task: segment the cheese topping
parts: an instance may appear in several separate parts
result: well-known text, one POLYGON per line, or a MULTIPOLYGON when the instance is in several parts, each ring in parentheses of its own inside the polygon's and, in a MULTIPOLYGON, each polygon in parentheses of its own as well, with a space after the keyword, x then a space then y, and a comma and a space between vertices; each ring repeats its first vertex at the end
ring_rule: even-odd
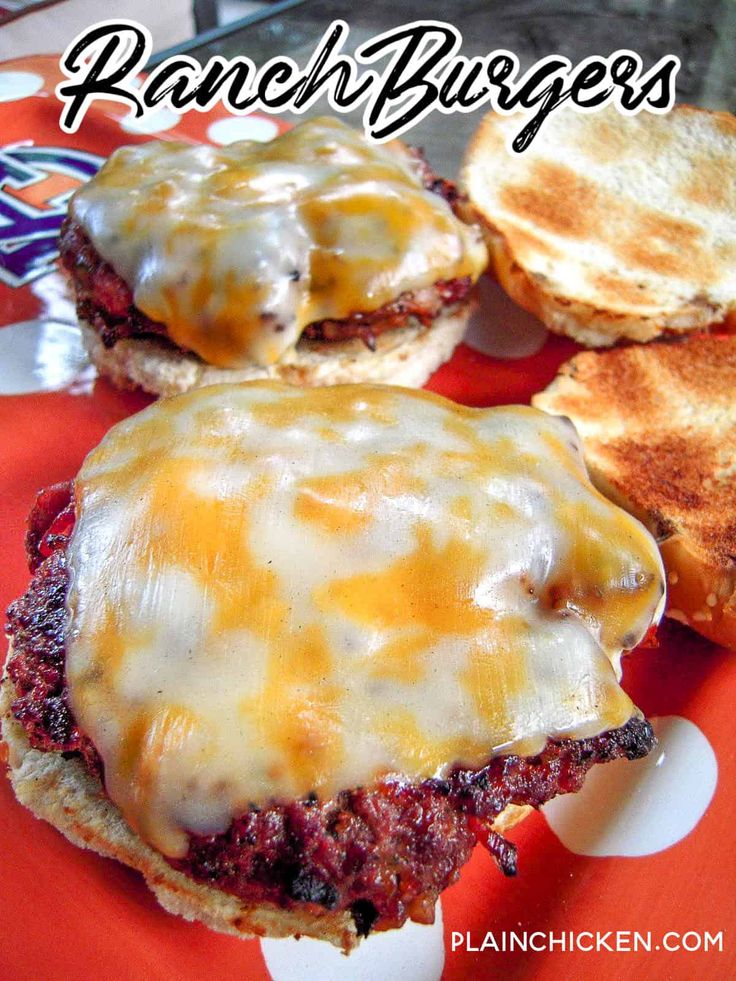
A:
POLYGON ((620 654, 638 642, 663 604, 663 570, 655 542, 638 522, 597 493, 587 479, 576 434, 568 422, 525 407, 467 409, 431 394, 377 386, 350 386, 301 391, 270 382, 208 387, 155 405, 115 426, 87 458, 76 483, 77 521, 69 551, 71 575, 67 671, 73 713, 103 758, 107 790, 132 826, 157 849, 174 856, 186 851, 186 832, 219 833, 251 805, 316 793, 323 796, 397 775, 413 780, 446 774, 455 763, 478 767, 497 753, 536 754, 550 737, 584 738, 624 724, 637 711, 618 683, 620 654))
POLYGON ((325 118, 304 123, 269 143, 242 141, 222 148, 158 141, 116 150, 98 174, 72 197, 71 211, 101 255, 131 287, 136 305, 152 320, 164 323, 172 340, 215 366, 271 365, 296 344, 307 324, 379 309, 404 292, 431 286, 437 281, 469 276, 475 281, 488 260, 479 231, 457 219, 444 199, 424 189, 411 156, 401 143, 375 147, 342 122, 325 118))

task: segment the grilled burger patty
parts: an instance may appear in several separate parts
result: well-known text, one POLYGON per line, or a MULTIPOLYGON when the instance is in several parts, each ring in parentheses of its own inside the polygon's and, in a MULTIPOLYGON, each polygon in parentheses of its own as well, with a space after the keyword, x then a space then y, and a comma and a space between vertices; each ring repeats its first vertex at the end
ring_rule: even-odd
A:
MULTIPOLYGON (((95 329, 106 347, 113 347, 118 340, 130 337, 158 336, 169 340, 166 324, 149 319, 134 303, 132 292, 126 283, 100 255, 80 224, 69 216, 62 226, 59 245, 62 264, 71 275, 75 287, 78 317, 95 329)), ((397 299, 370 312, 355 311, 349 319, 320 321, 307 326, 302 336, 310 340, 330 342, 359 338, 373 351, 378 335, 417 322, 427 329, 439 314, 466 299, 472 288, 471 278, 467 277, 439 281, 430 287, 401 294, 397 299)), ((461 198, 456 187, 451 181, 437 177, 419 150, 413 150, 417 171, 426 189, 445 199, 454 210, 461 198)))
MULTIPOLYGON (((235 820, 224 834, 190 837, 187 855, 180 859, 167 859, 171 866, 202 882, 251 902, 268 901, 286 908, 307 903, 333 910, 350 910, 360 933, 400 926, 407 918, 431 923, 437 896, 455 880, 478 840, 486 846, 505 875, 516 873, 516 849, 490 826, 508 804, 539 806, 558 794, 579 791, 586 773, 594 764, 619 758, 636 759, 647 754, 655 742, 650 724, 634 718, 624 726, 589 739, 550 741, 539 755, 495 757, 479 770, 456 768, 446 780, 429 779, 419 783, 397 781, 350 789, 324 801, 314 797, 252 809, 235 820)), ((8 611, 8 629, 14 649, 6 670, 18 693, 12 711, 37 749, 80 755, 92 772, 104 781, 102 761, 90 740, 78 728, 71 711, 65 677, 66 592, 69 584, 65 552, 74 523, 73 483, 69 482, 42 491, 30 516, 26 545, 33 578, 26 593, 8 611)))
MULTIPOLYGON (((108 263, 101 257, 80 225, 68 217, 62 228, 60 239, 61 260, 74 281, 78 317, 95 329, 106 347, 111 347, 122 338, 156 336, 169 340, 166 325, 152 320, 135 306, 130 288, 108 263)), ((427 328, 444 309, 452 307, 466 299, 472 288, 470 276, 437 283, 431 287, 403 294, 391 303, 371 312, 359 312, 345 320, 326 320, 308 325, 301 336, 313 340, 331 342, 359 338, 372 350, 375 346, 375 339, 379 334, 417 322, 427 328)))

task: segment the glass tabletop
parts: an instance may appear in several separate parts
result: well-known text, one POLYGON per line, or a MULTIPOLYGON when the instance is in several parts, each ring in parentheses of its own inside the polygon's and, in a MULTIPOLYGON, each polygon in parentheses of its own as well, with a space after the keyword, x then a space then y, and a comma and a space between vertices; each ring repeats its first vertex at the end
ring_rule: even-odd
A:
MULTIPOLYGON (((323 32, 335 18, 347 21, 351 31, 343 50, 351 54, 357 46, 388 29, 424 18, 440 19, 456 25, 463 34, 462 53, 469 56, 485 54, 496 49, 508 49, 519 57, 522 70, 547 54, 563 54, 575 64, 591 54, 605 55, 624 47, 640 53, 646 69, 665 54, 675 54, 682 60, 677 82, 677 100, 715 109, 736 110, 736 60, 733 55, 736 38, 736 0, 669 0, 580 0, 576 3, 552 3, 539 0, 449 0, 440 7, 416 0, 371 0, 362 4, 349 0, 289 0, 264 9, 255 16, 193 39, 185 45, 156 55, 155 64, 174 51, 185 51, 204 63, 210 55, 248 55, 258 66, 274 55, 288 55, 304 68, 323 32)), ((435 111, 410 130, 408 141, 423 148, 438 173, 455 176, 465 145, 487 106, 482 106, 472 113, 447 116, 435 111)), ((331 112, 324 97, 301 117, 283 114, 290 121, 331 112)), ((362 107, 343 118, 360 127, 362 107)))

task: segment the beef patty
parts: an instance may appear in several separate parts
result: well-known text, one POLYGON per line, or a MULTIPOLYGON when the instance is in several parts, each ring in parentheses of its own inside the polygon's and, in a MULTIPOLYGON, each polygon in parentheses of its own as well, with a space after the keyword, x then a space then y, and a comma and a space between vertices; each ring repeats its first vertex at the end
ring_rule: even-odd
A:
MULTIPOLYGON (((345 790, 331 799, 308 798, 249 807, 222 835, 190 835, 187 855, 169 863, 194 879, 251 902, 268 901, 286 909, 305 903, 333 910, 351 910, 359 933, 400 926, 407 918, 431 923, 438 894, 455 880, 478 840, 490 851, 502 872, 510 876, 516 873, 516 848, 492 828, 492 822, 510 804, 539 806, 559 794, 578 791, 588 770, 595 764, 620 758, 635 759, 647 754, 655 741, 650 723, 635 717, 622 727, 589 739, 549 741, 541 753, 531 757, 495 756, 478 770, 456 767, 446 779, 430 779, 417 783, 397 779, 345 790)), ((8 631, 14 647, 6 670, 17 691, 12 711, 25 730, 32 745, 41 750, 79 756, 104 785, 104 767, 96 749, 75 723, 65 678, 66 595, 68 584, 66 550, 74 522, 74 488, 70 482, 40 492, 30 517, 26 545, 33 577, 26 593, 8 609, 8 631)))

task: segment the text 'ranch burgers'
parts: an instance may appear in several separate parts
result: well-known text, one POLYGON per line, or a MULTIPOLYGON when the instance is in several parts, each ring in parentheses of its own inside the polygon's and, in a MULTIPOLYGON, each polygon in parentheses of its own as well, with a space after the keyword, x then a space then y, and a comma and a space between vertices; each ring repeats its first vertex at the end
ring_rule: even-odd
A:
POLYGON ((432 920, 437 899, 481 840, 506 874, 515 871, 515 848, 500 835, 526 812, 560 793, 575 792, 594 763, 645 756, 653 744, 652 729, 619 685, 621 650, 634 648, 660 613, 664 594, 662 566, 654 540, 639 522, 596 492, 588 480, 575 431, 569 422, 526 407, 472 410, 427 393, 370 385, 306 389, 258 382, 204 388, 158 403, 113 427, 86 459, 75 481, 41 493, 30 519, 27 545, 33 577, 27 592, 9 608, 11 648, 3 690, 3 727, 15 792, 22 802, 73 840, 140 869, 166 909, 237 935, 310 935, 350 950, 362 934, 432 920))
POLYGON ((273 378, 304 386, 371 380, 420 386, 451 354, 463 334, 471 308, 470 290, 488 261, 480 229, 463 223, 452 211, 457 195, 454 185, 433 175, 420 153, 397 141, 377 147, 340 121, 323 118, 303 124, 268 143, 242 141, 223 148, 158 141, 117 149, 98 174, 73 196, 60 243, 62 259, 75 287, 78 314, 94 364, 120 385, 168 395, 213 382, 273 378))

